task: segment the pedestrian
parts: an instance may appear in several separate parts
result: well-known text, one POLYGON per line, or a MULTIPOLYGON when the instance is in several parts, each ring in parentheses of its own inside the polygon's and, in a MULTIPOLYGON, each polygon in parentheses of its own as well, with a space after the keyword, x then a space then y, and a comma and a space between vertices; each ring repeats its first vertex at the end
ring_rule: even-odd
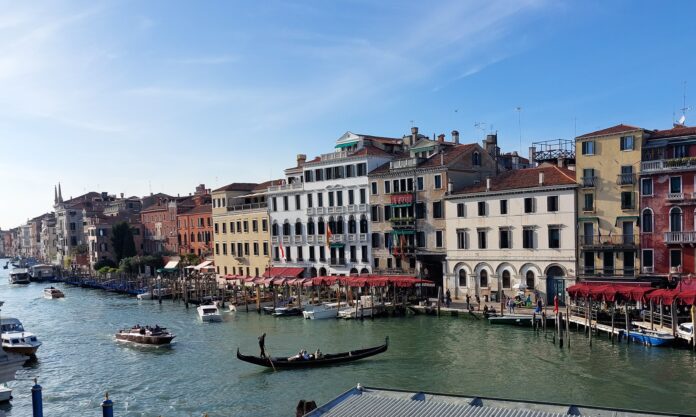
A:
POLYGON ((449 308, 451 303, 451 294, 449 289, 446 290, 445 298, 445 302, 447 307, 449 308))
POLYGON ((466 300, 467 310, 471 310, 470 299, 470 294, 467 293, 466 296, 466 300))
POLYGON ((508 305, 509 313, 514 314, 515 312, 515 302, 514 298, 510 297, 509 297, 508 301, 508 305))
POLYGON ((539 296, 536 301, 537 305, 536 310, 537 313, 541 313, 543 308, 543 304, 541 299, 539 296))
POLYGON ((477 293, 475 296, 475 297, 477 305, 477 309, 479 310, 481 309, 480 302, 480 297, 477 293))

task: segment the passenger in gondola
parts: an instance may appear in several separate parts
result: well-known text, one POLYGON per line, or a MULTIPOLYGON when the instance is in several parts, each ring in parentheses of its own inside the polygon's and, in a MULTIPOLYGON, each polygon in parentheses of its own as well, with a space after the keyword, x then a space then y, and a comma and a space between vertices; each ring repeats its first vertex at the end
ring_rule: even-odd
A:
POLYGON ((323 355, 320 350, 320 349, 317 348, 317 349, 314 354, 314 358, 317 359, 321 359, 323 355))

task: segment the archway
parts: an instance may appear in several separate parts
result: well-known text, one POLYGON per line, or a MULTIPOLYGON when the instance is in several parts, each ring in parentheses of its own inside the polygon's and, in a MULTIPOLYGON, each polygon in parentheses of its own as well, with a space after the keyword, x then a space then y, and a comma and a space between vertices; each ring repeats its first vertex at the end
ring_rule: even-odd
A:
POLYGON ((565 305, 564 301, 565 299, 565 270, 559 265, 551 265, 546 269, 547 291, 547 303, 551 305, 554 303, 554 297, 558 296, 559 305, 565 305))
POLYGON ((322 267, 319 270, 319 276, 326 276, 327 273, 326 268, 322 267))
POLYGON ((358 274, 358 270, 355 268, 351 268, 350 271, 350 275, 358 274))
POLYGON ((370 273, 368 269, 366 268, 362 268, 360 272, 361 276, 362 274, 366 274, 366 275, 370 273))
POLYGON ((313 278, 317 276, 317 269, 315 267, 311 267, 313 268, 310 268, 310 278, 313 278))

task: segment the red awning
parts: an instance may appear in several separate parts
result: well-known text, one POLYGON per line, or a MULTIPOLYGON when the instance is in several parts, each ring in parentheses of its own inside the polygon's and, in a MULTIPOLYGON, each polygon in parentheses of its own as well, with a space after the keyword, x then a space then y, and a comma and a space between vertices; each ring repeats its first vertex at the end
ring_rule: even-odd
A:
POLYGON ((627 301, 644 301, 646 294, 653 292, 655 289, 640 283, 622 283, 610 284, 602 283, 602 285, 582 283, 568 287, 566 290, 571 297, 583 297, 581 298, 591 297, 598 300, 615 301, 619 299, 627 301))
POLYGON ((282 285, 286 283, 287 279, 288 278, 280 277, 276 277, 278 278, 273 278, 272 282, 274 286, 275 285, 282 285))
POLYGON ((696 304, 696 290, 686 290, 688 291, 683 291, 678 294, 677 296, 677 300, 683 304, 689 305, 693 305, 696 304))
POLYGON ((275 277, 292 278, 296 278, 300 276, 304 272, 304 268, 298 267, 273 267, 269 269, 267 268, 262 277, 275 277))

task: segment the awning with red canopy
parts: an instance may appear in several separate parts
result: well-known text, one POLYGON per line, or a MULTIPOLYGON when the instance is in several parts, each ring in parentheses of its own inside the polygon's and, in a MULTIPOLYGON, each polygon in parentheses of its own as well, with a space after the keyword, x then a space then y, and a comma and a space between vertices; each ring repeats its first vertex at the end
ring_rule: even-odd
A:
POLYGON ((600 283, 582 283, 568 287, 566 290, 571 297, 580 297, 584 298, 591 297, 594 299, 601 299, 607 301, 615 301, 619 299, 626 301, 645 301, 645 295, 656 290, 648 285, 650 283, 618 283, 614 284, 600 283))
POLYGON ((271 267, 270 270, 267 268, 262 277, 274 277, 293 278, 297 278, 304 272, 304 268, 300 267, 271 267))

